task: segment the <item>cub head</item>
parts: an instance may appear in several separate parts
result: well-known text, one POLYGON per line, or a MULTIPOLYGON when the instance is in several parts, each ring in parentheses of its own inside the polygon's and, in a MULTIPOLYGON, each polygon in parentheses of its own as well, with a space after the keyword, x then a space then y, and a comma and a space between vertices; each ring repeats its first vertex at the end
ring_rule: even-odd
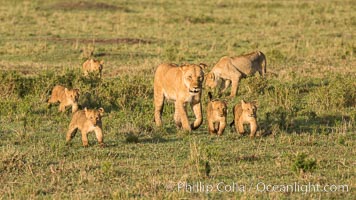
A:
POLYGON ((224 101, 218 100, 214 100, 212 99, 212 95, 210 91, 208 94, 212 110, 213 114, 213 116, 220 117, 226 117, 227 115, 227 103, 224 101))
POLYGON ((251 102, 247 103, 243 100, 241 100, 241 104, 243 112, 242 114, 244 117, 251 118, 257 118, 256 111, 257 113, 257 103, 255 102, 251 102))
POLYGON ((188 89, 188 90, 191 95, 195 95, 200 94, 202 89, 202 85, 204 78, 203 67, 201 63, 201 65, 187 64, 189 65, 184 65, 180 67, 181 72, 182 70, 183 78, 182 76, 184 84, 188 89))
POLYGON ((99 110, 93 110, 85 108, 84 109, 85 115, 88 120, 90 120, 93 125, 96 125, 101 122, 101 117, 102 117, 104 113, 104 109, 102 108, 97 109, 99 110))
POLYGON ((215 88, 217 86, 218 82, 218 78, 213 72, 209 72, 206 76, 206 78, 205 76, 206 80, 205 85, 210 88, 215 88))
POLYGON ((104 60, 99 61, 94 59, 92 59, 90 60, 91 64, 91 65, 94 71, 95 70, 101 72, 103 68, 104 60))
POLYGON ((77 103, 79 99, 80 93, 79 89, 74 89, 70 90, 66 88, 65 89, 65 94, 68 100, 72 101, 73 103, 77 103))

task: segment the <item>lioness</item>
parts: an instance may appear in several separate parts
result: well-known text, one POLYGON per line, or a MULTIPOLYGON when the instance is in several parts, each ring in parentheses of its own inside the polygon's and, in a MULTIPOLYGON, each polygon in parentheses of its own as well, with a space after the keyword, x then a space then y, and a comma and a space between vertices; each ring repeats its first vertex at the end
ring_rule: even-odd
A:
POLYGON ((80 110, 74 113, 71 121, 69 127, 68 131, 66 135, 66 142, 69 143, 70 141, 75 135, 78 129, 81 131, 82 137, 82 142, 84 147, 88 146, 88 141, 87 134, 92 131, 94 131, 96 135, 96 137, 100 145, 100 146, 104 146, 103 140, 102 125, 101 117, 103 116, 104 110, 103 108, 99 108, 98 110, 92 110, 85 108, 83 109, 85 110, 80 110))
POLYGON ((244 101, 242 99, 240 104, 236 104, 233 109, 234 120, 231 122, 230 126, 235 125, 235 129, 241 134, 245 133, 243 124, 249 124, 250 126, 250 132, 251 130, 250 136, 252 139, 255 135, 257 130, 257 114, 256 116, 257 108, 257 103, 255 102, 251 102, 247 103, 244 101))
POLYGON ((193 64, 189 64, 178 66, 175 64, 160 64, 155 72, 154 83, 154 99, 155 113, 154 111, 155 122, 157 126, 162 126, 162 122, 161 117, 165 98, 166 99, 175 101, 175 108, 174 119, 177 127, 189 131, 196 129, 202 124, 202 112, 201 99, 202 85, 204 78, 203 68, 207 66, 204 64, 197 65, 193 64), (190 103, 196 118, 193 124, 189 124, 186 108, 186 103, 190 103))
POLYGON ((219 80, 221 79, 221 85, 219 90, 219 94, 222 94, 230 85, 232 85, 230 97, 231 98, 236 96, 238 88, 238 85, 241 79, 251 75, 254 75, 257 71, 264 78, 266 71, 266 58, 264 54, 260 51, 256 51, 251 53, 235 57, 229 57, 225 56, 221 58, 218 62, 206 76, 206 86, 214 89, 217 85, 219 80))
POLYGON ((59 109, 60 112, 64 112, 66 107, 71 105, 72 107, 72 113, 76 112, 78 109, 78 101, 80 94, 79 89, 74 89, 70 90, 62 86, 58 85, 56 85, 53 89, 51 95, 51 96, 47 102, 48 102, 49 106, 54 103, 60 102, 59 109))
POLYGON ((226 102, 219 100, 214 100, 212 99, 212 95, 210 92, 208 93, 209 99, 207 110, 208 130, 210 134, 213 134, 222 135, 224 131, 226 126, 227 112, 227 107, 226 102))
POLYGON ((104 61, 103 60, 99 61, 94 59, 89 59, 83 63, 82 67, 84 75, 84 76, 88 76, 89 73, 97 73, 99 76, 101 78, 104 61))

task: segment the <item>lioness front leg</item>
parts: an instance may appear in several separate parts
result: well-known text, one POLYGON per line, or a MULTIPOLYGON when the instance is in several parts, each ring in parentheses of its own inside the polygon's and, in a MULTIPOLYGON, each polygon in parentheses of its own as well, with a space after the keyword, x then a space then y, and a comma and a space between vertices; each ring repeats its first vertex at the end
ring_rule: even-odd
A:
POLYGON ((154 98, 154 104, 155 108, 154 115, 156 126, 160 127, 161 125, 162 127, 162 121, 161 116, 163 111, 164 103, 164 95, 161 93, 155 91, 154 98))
POLYGON ((196 119, 195 120, 193 124, 192 125, 192 129, 194 130, 198 128, 202 124, 203 120, 202 111, 202 107, 200 101, 197 103, 193 103, 192 101, 191 106, 192 108, 196 119))
POLYGON ((177 128, 182 128, 182 124, 179 114, 178 109, 175 109, 174 118, 175 123, 177 128))
POLYGON ((175 103, 175 107, 176 113, 177 111, 180 118, 181 123, 184 130, 190 131, 192 130, 190 125, 189 122, 186 110, 185 105, 184 103, 177 100, 175 103))
POLYGON ((219 91, 219 95, 222 95, 227 89, 231 84, 231 80, 225 79, 227 80, 223 80, 221 84, 220 90, 219 91))
POLYGON ((239 75, 239 76, 232 79, 231 82, 232 87, 231 89, 231 93, 229 97, 230 98, 232 98, 236 96, 238 88, 239 83, 241 79, 241 75, 239 75))

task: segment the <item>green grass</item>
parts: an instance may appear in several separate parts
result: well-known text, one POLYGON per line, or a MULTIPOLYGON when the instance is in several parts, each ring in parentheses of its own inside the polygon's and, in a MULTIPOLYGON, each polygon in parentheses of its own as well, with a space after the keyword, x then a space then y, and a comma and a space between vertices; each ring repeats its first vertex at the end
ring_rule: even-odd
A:
MULTIPOLYGON (((180 198, 205 199, 250 198, 271 199, 353 199, 355 195, 355 174, 356 62, 355 58, 356 46, 354 35, 356 24, 355 4, 351 1, 209 1, 92 1, 6 1, 0 4, 0 178, 0 199, 96 199, 100 198, 119 199, 135 198, 158 199, 175 199, 180 198), (224 55, 232 56, 250 52, 258 48, 267 56, 267 71, 277 74, 263 79, 259 75, 242 80, 237 97, 229 101, 228 123, 232 120, 231 107, 242 100, 258 100, 259 134, 264 135, 253 140, 246 136, 240 136, 228 127, 222 137, 212 137, 208 135, 206 120, 198 130, 188 133, 176 129, 173 120, 174 107, 172 103, 166 105, 163 114, 164 127, 158 129, 153 122, 153 75, 157 65, 164 62, 187 63, 207 63, 210 69, 224 55), (57 113, 57 106, 48 109, 45 101, 50 90, 56 83, 81 89, 80 104, 84 107, 94 108, 103 107, 106 112, 103 122, 106 148, 98 148, 94 134, 89 135, 90 147, 83 149, 79 133, 70 146, 65 146, 65 135, 71 118, 69 109, 65 114, 57 113), (297 183, 301 185, 348 185, 349 192, 259 192, 255 187, 260 182, 271 185, 285 185, 297 183), (236 183, 246 188, 245 192, 196 191, 191 193, 177 188, 180 183, 214 185, 222 182, 229 184, 236 183), (103 80, 86 79, 81 76, 80 69, 90 49, 96 58, 104 60, 103 80)), ((203 96, 204 113, 208 99, 205 90, 203 96)))

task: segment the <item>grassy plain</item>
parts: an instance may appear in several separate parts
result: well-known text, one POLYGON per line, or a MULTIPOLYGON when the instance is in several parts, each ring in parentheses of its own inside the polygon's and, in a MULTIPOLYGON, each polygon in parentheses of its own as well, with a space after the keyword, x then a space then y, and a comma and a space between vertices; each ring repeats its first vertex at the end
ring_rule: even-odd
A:
MULTIPOLYGON (((140 0, 124 1, 3 1, 0 5, 0 176, 0 199, 97 199, 101 198, 118 199, 134 198, 165 199, 189 198, 204 199, 240 198, 245 199, 263 198, 276 199, 355 199, 356 176, 355 125, 356 111, 356 64, 355 55, 356 5, 351 1, 232 1, 197 0, 193 1, 140 0), (237 98, 229 102, 229 108, 241 100, 259 100, 258 117, 262 136, 252 140, 245 136, 239 136, 228 127, 222 137, 209 137, 205 120, 199 129, 189 134, 175 129, 173 119, 174 105, 166 104, 163 117, 164 127, 158 130, 153 123, 153 76, 156 66, 162 62, 189 63, 206 63, 211 68, 224 55, 240 55, 258 49, 265 53, 267 58, 267 71, 276 73, 262 80, 258 75, 242 80, 237 98), (80 105, 92 108, 104 107, 106 115, 103 119, 106 148, 98 148, 94 134, 89 136, 90 148, 82 148, 79 133, 70 146, 65 146, 65 135, 70 119, 70 113, 59 114, 55 106, 48 110, 45 101, 49 91, 56 83, 81 89, 80 105), (267 185, 309 184, 320 185, 348 185, 348 191, 322 192, 306 192, 305 188, 295 192, 258 191, 256 187, 261 182, 267 185), (102 80, 81 78, 80 67, 91 50, 97 59, 105 60, 102 80), (195 187, 193 192, 178 188, 180 183, 211 185, 215 187, 222 182, 228 185, 239 184, 245 191, 205 192, 195 187)), ((207 104, 206 90, 204 91, 203 104, 207 104)), ((233 114, 228 112, 230 122, 233 114)))

